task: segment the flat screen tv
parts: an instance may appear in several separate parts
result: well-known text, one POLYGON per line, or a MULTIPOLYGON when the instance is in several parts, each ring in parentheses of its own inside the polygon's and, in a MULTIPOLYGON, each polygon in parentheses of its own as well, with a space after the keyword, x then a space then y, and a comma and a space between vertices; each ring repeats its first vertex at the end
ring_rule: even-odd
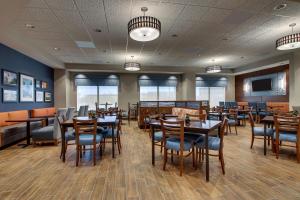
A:
POLYGON ((264 91, 268 91, 272 90, 272 79, 259 79, 261 80, 256 80, 252 81, 252 90, 253 92, 264 91))

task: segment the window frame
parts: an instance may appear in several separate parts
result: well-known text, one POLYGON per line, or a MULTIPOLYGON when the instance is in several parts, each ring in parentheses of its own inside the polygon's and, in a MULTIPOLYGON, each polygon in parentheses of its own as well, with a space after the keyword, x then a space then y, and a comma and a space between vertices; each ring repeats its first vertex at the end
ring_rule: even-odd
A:
POLYGON ((177 87, 175 86, 168 86, 159 85, 155 86, 139 86, 139 99, 140 101, 144 101, 146 100, 141 100, 141 87, 155 87, 156 89, 156 100, 147 100, 150 101, 176 101, 177 97, 177 87), (160 100, 160 90, 159 88, 161 87, 168 87, 175 88, 175 99, 173 100, 160 100))

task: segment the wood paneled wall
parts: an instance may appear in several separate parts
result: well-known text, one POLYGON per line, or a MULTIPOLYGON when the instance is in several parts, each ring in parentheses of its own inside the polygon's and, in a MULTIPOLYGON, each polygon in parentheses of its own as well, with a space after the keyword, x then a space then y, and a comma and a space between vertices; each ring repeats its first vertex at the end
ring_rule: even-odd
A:
POLYGON ((235 93, 236 101, 241 102, 253 102, 257 101, 278 102, 289 102, 289 65, 283 65, 285 66, 281 66, 262 70, 254 72, 244 74, 236 76, 235 79, 235 93), (243 86, 244 80, 244 79, 252 77, 260 76, 275 73, 282 72, 286 72, 286 79, 287 83, 286 84, 286 88, 287 92, 286 95, 278 96, 244 96, 243 86))

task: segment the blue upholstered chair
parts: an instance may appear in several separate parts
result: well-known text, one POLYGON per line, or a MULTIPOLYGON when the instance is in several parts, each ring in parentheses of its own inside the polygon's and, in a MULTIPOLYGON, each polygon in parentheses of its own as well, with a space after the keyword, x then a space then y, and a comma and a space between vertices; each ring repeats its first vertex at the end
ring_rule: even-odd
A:
POLYGON ((93 164, 96 165, 96 156, 97 144, 100 148, 100 156, 102 153, 102 148, 103 142, 102 144, 103 137, 101 134, 97 134, 97 119, 81 120, 74 119, 73 121, 74 125, 76 141, 76 166, 78 166, 80 157, 82 156, 82 147, 89 146, 92 148, 85 148, 85 150, 92 150, 93 152, 93 164))
POLYGON ((170 149, 171 153, 171 159, 173 162, 173 157, 174 155, 178 156, 180 165, 180 176, 182 176, 183 170, 183 161, 184 157, 186 157, 190 155, 193 155, 193 166, 194 164, 194 143, 184 138, 184 122, 182 121, 171 121, 161 120, 161 125, 163 133, 164 153, 164 159, 163 170, 165 170, 168 156, 168 152, 170 149), (173 154, 174 151, 179 153, 177 154, 173 154))
POLYGON ((260 123, 260 120, 264 117, 270 115, 270 112, 268 112, 267 105, 267 103, 265 102, 257 102, 257 115, 258 119, 257 117, 257 122, 260 123))
MULTIPOLYGON (((253 116, 251 112, 249 112, 249 120, 251 127, 251 132, 252 136, 250 149, 251 148, 252 150, 254 141, 255 138, 260 139, 264 139, 264 127, 256 127, 255 125, 253 116)), ((266 128, 266 136, 268 140, 268 144, 270 144, 270 140, 273 136, 274 131, 273 128, 266 128)))
MULTIPOLYGON (((34 146, 36 143, 49 142, 54 142, 55 145, 59 144, 58 143, 58 141, 61 137, 61 130, 57 117, 55 117, 54 120, 54 124, 50 125, 34 130, 31 134, 34 146)), ((67 111, 67 109, 65 108, 59 108, 57 111, 57 112, 56 116, 61 117, 64 117, 67 111)))
POLYGON ((229 129, 229 133, 232 133, 231 128, 234 127, 235 129, 236 136, 238 134, 237 130, 238 120, 238 113, 236 109, 230 109, 229 112, 228 117, 227 115, 228 120, 226 130, 227 128, 226 133, 228 133, 228 129, 229 129))
MULTIPOLYGON (((110 143, 115 142, 113 143, 117 144, 119 155, 121 152, 121 147, 122 149, 121 142, 120 132, 121 128, 121 121, 119 120, 117 120, 116 124, 116 128, 114 130, 114 141, 112 141, 112 128, 103 129, 106 131, 102 131, 101 135, 103 135, 103 140, 104 148, 105 150, 105 145, 106 143, 110 143)), ((98 128, 98 135, 99 133, 99 126, 98 128)))
MULTIPOLYGON (((213 151, 217 151, 219 153, 215 154, 208 154, 211 156, 218 156, 221 163, 222 171, 224 175, 225 173, 225 166, 223 152, 223 146, 224 148, 223 140, 224 136, 225 128, 227 125, 228 119, 226 118, 224 118, 222 123, 220 131, 220 135, 216 137, 210 136, 208 138, 208 149, 213 151)), ((203 160, 205 149, 205 142, 204 137, 199 141, 197 142, 195 146, 196 148, 196 166, 199 158, 199 160, 203 160)))
POLYGON ((67 110, 65 118, 65 120, 69 120, 74 118, 73 117, 75 116, 75 109, 77 108, 73 107, 69 107, 67 110))
MULTIPOLYGON (((281 146, 285 146, 282 144, 280 145, 281 141, 282 142, 296 143, 296 147, 297 161, 300 162, 300 145, 299 147, 300 139, 300 118, 298 115, 297 117, 291 116, 276 116, 274 117, 275 123, 275 130, 276 130, 273 137, 275 140, 275 150, 277 160, 279 157, 279 147, 281 146)), ((286 146, 290 146, 291 145, 284 145, 286 146)))

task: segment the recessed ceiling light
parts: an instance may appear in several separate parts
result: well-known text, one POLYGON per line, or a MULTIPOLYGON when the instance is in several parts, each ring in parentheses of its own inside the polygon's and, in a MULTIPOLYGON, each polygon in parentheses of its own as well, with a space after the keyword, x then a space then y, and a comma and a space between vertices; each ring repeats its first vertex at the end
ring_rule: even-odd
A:
POLYGON ((274 7, 273 9, 277 11, 280 10, 284 9, 288 6, 287 5, 286 3, 282 3, 284 4, 280 4, 274 7))
POLYGON ((221 40, 226 41, 228 40, 228 38, 224 38, 221 40))
POLYGON ((108 61, 105 63, 109 64, 111 62, 108 61))
POLYGON ((36 27, 32 24, 25 24, 26 29, 27 28, 34 29, 36 27))
POLYGON ((99 33, 103 31, 100 29, 94 29, 96 30, 94 31, 99 33))
POLYGON ((95 44, 93 42, 87 41, 75 41, 76 45, 80 48, 96 48, 95 44))
POLYGON ((244 56, 239 57, 242 59, 244 59, 244 56))
POLYGON ((178 37, 178 35, 177 34, 173 34, 170 36, 174 37, 178 37))
POLYGON ((57 47, 52 48, 56 51, 59 51, 61 49, 57 47))

